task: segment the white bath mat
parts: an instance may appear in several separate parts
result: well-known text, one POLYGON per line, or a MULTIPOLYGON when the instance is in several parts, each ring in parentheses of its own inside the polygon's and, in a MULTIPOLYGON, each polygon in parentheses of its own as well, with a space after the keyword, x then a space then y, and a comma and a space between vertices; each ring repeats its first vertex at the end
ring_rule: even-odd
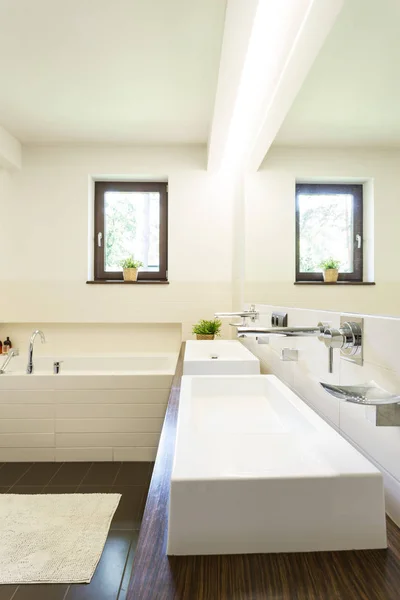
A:
POLYGON ((66 494, 32 495, 0 494, 0 584, 59 583, 86 583, 90 582, 102 553, 112 519, 121 498, 121 494, 66 494))

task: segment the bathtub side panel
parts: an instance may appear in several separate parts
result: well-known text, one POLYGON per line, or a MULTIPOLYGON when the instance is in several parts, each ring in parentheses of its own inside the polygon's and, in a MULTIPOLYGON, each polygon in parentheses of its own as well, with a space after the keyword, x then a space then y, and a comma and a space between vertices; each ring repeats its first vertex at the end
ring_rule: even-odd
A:
MULTIPOLYGON (((121 373, 67 372, 57 375, 38 373, 31 376, 23 373, 12 373, 0 378, 0 461, 97 461, 150 461, 155 459, 172 381, 171 355, 166 355, 164 362, 167 368, 163 371, 139 373, 122 371, 121 373)), ((162 357, 158 357, 155 368, 164 363, 162 357)))

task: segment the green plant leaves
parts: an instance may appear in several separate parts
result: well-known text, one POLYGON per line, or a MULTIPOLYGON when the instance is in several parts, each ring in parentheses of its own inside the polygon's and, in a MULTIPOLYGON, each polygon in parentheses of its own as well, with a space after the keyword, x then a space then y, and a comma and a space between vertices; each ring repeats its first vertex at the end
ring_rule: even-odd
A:
POLYGON ((222 324, 221 320, 217 319, 207 321, 203 319, 193 326, 192 333, 202 335, 212 335, 219 336, 222 324))

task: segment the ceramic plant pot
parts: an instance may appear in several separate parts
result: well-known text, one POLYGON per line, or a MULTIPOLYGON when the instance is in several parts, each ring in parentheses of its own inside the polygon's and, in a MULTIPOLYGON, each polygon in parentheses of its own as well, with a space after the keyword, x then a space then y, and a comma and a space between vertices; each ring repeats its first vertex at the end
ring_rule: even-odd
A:
POLYGON ((216 337, 212 334, 196 334, 196 339, 199 340, 214 340, 214 337, 216 337))
POLYGON ((325 282, 332 283, 337 282, 338 278, 338 269, 328 269, 323 272, 324 280, 325 282))
POLYGON ((123 277, 124 281, 136 281, 137 279, 137 277, 138 269, 133 268, 129 268, 127 269, 123 269, 123 277))

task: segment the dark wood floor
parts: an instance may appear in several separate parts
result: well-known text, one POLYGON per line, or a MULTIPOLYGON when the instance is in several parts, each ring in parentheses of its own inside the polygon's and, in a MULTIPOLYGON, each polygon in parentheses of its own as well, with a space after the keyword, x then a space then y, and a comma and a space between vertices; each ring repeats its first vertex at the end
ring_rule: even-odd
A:
POLYGON ((220 556, 166 557, 166 543, 168 520, 168 499, 174 449, 184 346, 183 346, 172 386, 169 402, 133 565, 132 577, 129 585, 128 600, 400 600, 400 531, 393 522, 388 519, 388 530, 389 550, 288 554, 267 554, 220 556))
POLYGON ((0 465, 0 493, 26 494, 49 493, 103 493, 108 492, 121 493, 122 497, 114 517, 101 559, 90 584, 0 585, 0 600, 125 600, 144 507, 152 471, 153 463, 137 462, 126 463, 108 462, 103 463, 8 463, 0 465))

